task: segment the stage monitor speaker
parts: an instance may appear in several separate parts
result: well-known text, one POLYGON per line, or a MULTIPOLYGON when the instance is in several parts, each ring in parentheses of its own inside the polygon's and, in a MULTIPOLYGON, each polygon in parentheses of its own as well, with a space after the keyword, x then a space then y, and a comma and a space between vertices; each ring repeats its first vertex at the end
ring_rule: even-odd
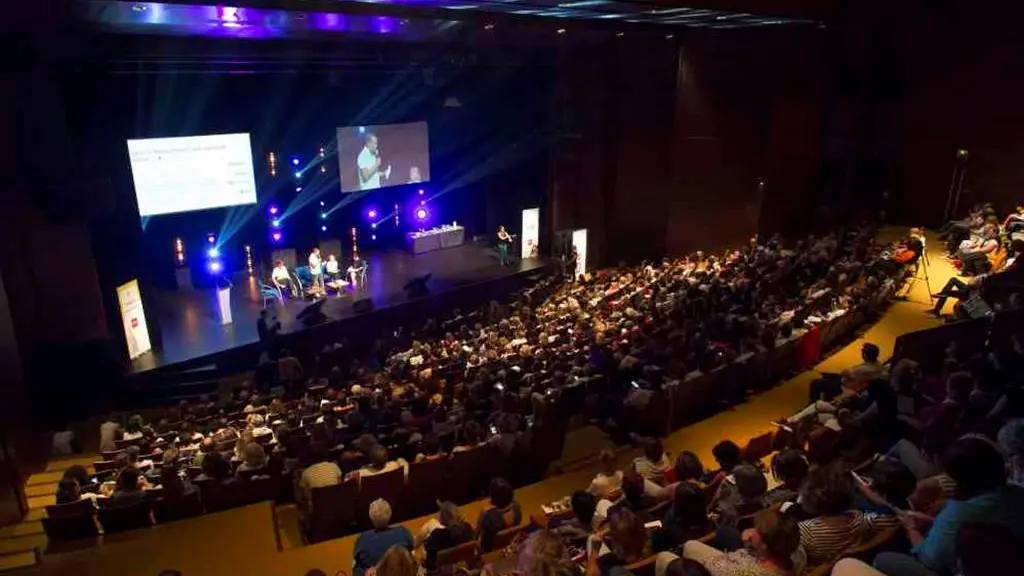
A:
POLYGON ((369 298, 362 298, 354 301, 352 306, 355 313, 359 314, 371 312, 373 309, 373 301, 369 298))
POLYGON ((307 306, 296 315, 296 319, 302 322, 304 326, 309 327, 321 324, 327 321, 327 317, 322 310, 327 298, 321 298, 307 306))
POLYGON ((335 239, 325 239, 320 241, 318 245, 321 250, 322 257, 326 261, 328 255, 334 254, 341 263, 347 261, 347 258, 343 257, 341 240, 335 239))
MULTIPOLYGON (((272 269, 274 264, 277 260, 281 260, 289 270, 294 270, 297 265, 297 257, 296 250, 292 248, 276 250, 271 252, 271 260, 269 263, 272 269)), ((307 264, 304 260, 301 264, 307 264)))
POLYGON ((410 299, 423 297, 429 295, 430 291, 426 284, 432 277, 432 273, 428 273, 428 274, 409 280, 403 289, 407 294, 410 299))

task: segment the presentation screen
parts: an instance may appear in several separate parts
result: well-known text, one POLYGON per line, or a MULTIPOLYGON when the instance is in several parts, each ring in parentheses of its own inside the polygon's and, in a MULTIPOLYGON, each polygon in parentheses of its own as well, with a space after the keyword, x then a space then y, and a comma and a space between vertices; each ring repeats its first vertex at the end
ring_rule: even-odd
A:
POLYGON ((346 193, 400 185, 421 183, 430 181, 430 165, 428 127, 426 122, 356 127, 342 127, 337 129, 339 168, 341 190, 346 193))
POLYGON ((257 203, 257 199, 253 160, 249 133, 129 140, 127 144, 140 217, 257 203))

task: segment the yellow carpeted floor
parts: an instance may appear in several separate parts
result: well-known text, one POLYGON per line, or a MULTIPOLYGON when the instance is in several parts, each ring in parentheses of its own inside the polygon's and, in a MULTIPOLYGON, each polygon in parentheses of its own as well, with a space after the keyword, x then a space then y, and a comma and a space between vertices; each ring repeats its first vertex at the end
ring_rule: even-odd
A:
MULTIPOLYGON (((156 574, 167 568, 179 569, 187 576, 211 574, 304 574, 315 567, 331 575, 341 570, 351 574, 353 536, 309 546, 302 546, 294 505, 275 509, 266 503, 108 538, 100 546, 76 552, 44 555, 39 566, 25 570, 33 574, 101 574, 105 576, 156 574)), ((792 413, 805 406, 808 386, 819 370, 834 372, 859 362, 859 348, 864 341, 877 344, 887 358, 898 335, 939 325, 939 321, 924 312, 929 308, 929 290, 923 280, 914 283, 906 301, 895 301, 882 318, 852 342, 812 369, 732 409, 677 431, 665 440, 666 450, 674 454, 690 449, 707 463, 712 462, 711 448, 726 437, 741 443, 772 428, 769 420, 792 413)), ((46 547, 40 520, 44 506, 51 504, 60 471, 74 464, 90 464, 93 456, 51 462, 46 472, 31 476, 28 483, 32 512, 23 524, 0 529, 0 569, 30 565, 36 560, 32 554, 2 555, 46 547)), ((596 428, 585 427, 570 434, 561 468, 568 470, 517 491, 517 498, 527 514, 539 512, 539 506, 587 485, 595 472, 595 464, 579 465, 580 457, 614 445, 596 428)), ((954 271, 935 248, 930 248, 930 290, 937 292, 954 271)), ((480 501, 462 507, 466 518, 474 519, 486 502, 480 501)), ((632 449, 619 449, 620 459, 625 463, 637 453, 632 449)), ((414 531, 426 521, 426 516, 403 523, 414 531)), ((881 239, 896 239, 900 231, 892 230, 881 239)))

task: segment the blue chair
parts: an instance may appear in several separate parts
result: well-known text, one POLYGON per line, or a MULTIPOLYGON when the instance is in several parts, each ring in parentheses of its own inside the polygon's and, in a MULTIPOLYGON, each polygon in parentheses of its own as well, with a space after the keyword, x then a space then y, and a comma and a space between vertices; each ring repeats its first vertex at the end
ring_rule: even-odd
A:
POLYGON ((275 300, 283 303, 283 296, 280 289, 276 286, 268 285, 262 282, 258 282, 261 296, 263 299, 263 307, 266 308, 268 301, 275 300))
POLYGON ((313 276, 309 267, 310 266, 299 266, 295 269, 294 274, 297 283, 301 294, 305 295, 308 289, 312 287, 314 282, 313 276))

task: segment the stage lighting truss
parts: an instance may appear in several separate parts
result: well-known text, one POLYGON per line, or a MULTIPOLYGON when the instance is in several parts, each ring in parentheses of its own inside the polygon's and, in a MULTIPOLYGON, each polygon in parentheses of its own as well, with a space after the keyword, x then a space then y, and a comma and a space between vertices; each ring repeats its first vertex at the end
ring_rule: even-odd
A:
POLYGON ((400 215, 399 204, 396 203, 394 206, 394 223, 397 228, 400 224, 400 215))
POLYGON ((271 178, 277 176, 277 155, 273 152, 268 152, 268 167, 271 178))
POLYGON ((246 266, 247 271, 250 276, 252 276, 254 272, 253 262, 252 255, 252 246, 248 244, 244 246, 246 266))
POLYGON ((174 238, 174 248, 175 258, 177 265, 182 266, 185 264, 185 260, 184 245, 183 240, 179 237, 174 238))

